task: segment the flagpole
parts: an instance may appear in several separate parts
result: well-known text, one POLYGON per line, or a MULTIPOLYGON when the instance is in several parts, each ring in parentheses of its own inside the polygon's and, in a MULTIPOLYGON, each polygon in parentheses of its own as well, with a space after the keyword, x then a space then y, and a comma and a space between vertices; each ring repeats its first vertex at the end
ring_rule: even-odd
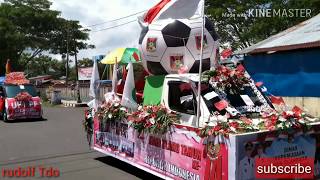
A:
POLYGON ((199 69, 199 75, 198 90, 198 94, 197 111, 197 127, 201 126, 200 125, 200 109, 201 93, 201 86, 202 76, 201 78, 202 70, 202 66, 203 50, 204 33, 205 17, 204 12, 205 0, 203 0, 202 12, 201 13, 202 22, 201 39, 200 57, 199 62, 200 60, 199 69))

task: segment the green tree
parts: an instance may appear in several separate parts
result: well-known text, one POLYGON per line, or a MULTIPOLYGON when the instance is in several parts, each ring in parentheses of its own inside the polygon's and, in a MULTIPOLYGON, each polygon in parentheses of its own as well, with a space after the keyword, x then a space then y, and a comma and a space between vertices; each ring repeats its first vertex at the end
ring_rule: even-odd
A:
POLYGON ((88 58, 83 58, 83 59, 78 61, 78 67, 92 67, 93 65, 93 60, 88 58))
POLYGON ((285 16, 269 17, 255 17, 249 16, 241 17, 241 15, 249 15, 249 9, 279 9, 283 10, 296 9, 311 9, 311 16, 317 15, 320 11, 320 0, 256 0, 206 0, 206 12, 211 20, 215 23, 217 31, 220 37, 221 46, 229 42, 233 49, 242 49, 267 38, 277 33, 295 25, 311 17, 296 16, 292 17, 285 16))
POLYGON ((24 70, 27 77, 33 77, 41 75, 52 75, 54 79, 59 79, 60 77, 65 75, 65 71, 66 71, 65 67, 66 61, 64 60, 60 61, 49 56, 41 54, 29 60, 30 54, 27 54, 23 53, 21 57, 20 62, 26 64, 24 70))
POLYGON ((65 54, 66 50, 64 49, 67 41, 70 45, 70 52, 76 52, 81 49, 92 48, 93 46, 85 43, 85 41, 89 39, 88 30, 82 28, 78 21, 69 21, 59 17, 61 12, 49 9, 52 3, 47 0, 5 0, 0 5, 0 74, 4 74, 4 67, 6 59, 10 58, 14 70, 23 70, 27 63, 44 52, 48 52, 56 54, 65 54), (24 53, 24 61, 18 62, 21 58, 24 53), (69 34, 66 31, 73 32, 69 34))

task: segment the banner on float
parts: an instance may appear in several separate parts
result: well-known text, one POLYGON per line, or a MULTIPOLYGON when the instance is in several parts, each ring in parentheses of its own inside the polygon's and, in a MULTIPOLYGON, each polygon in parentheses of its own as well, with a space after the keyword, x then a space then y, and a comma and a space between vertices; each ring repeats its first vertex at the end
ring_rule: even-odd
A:
POLYGON ((110 122, 102 123, 95 119, 94 147, 95 149, 129 163, 139 168, 159 176, 174 179, 199 180, 210 179, 227 180, 228 178, 228 161, 227 148, 223 144, 219 145, 220 151, 215 159, 210 159, 208 156, 207 146, 203 144, 203 139, 198 136, 196 132, 181 128, 174 128, 174 131, 161 136, 157 135, 143 134, 139 134, 125 122, 110 122))
POLYGON ((7 115, 9 119, 20 119, 33 118, 37 118, 41 117, 41 99, 38 97, 32 97, 30 100, 26 101, 19 101, 14 98, 7 98, 6 101, 7 105, 6 107, 7 115))
POLYGON ((258 158, 310 158, 314 159, 314 178, 320 178, 320 131, 319 126, 314 126, 313 130, 309 132, 298 132, 288 133, 282 134, 278 132, 269 132, 259 133, 237 136, 235 138, 236 144, 238 144, 235 151, 237 155, 236 162, 236 179, 243 180, 254 180, 256 171, 255 166, 255 160, 258 158))
POLYGON ((89 67, 85 68, 78 68, 78 74, 79 80, 90 80, 92 75, 93 69, 93 67, 89 67))

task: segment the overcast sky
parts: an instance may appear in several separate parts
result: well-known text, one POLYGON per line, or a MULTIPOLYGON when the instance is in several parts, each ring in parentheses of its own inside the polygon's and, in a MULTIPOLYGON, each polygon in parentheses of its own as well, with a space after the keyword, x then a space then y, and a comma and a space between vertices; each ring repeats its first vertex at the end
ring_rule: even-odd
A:
MULTIPOLYGON (((67 19, 78 20, 84 26, 88 26, 99 23, 115 19, 139 12, 150 8, 161 0, 80 0, 49 0, 53 3, 51 8, 62 12, 61 16, 67 19)), ((90 58, 95 55, 104 55, 111 50, 118 47, 128 47, 137 46, 140 31, 140 27, 136 21, 127 25, 107 30, 96 32, 92 32, 99 30, 131 21, 138 18, 135 16, 119 21, 105 24, 93 27, 90 33, 90 39, 89 43, 93 44, 97 47, 92 50, 84 50, 79 53, 80 58, 86 57, 90 58)))

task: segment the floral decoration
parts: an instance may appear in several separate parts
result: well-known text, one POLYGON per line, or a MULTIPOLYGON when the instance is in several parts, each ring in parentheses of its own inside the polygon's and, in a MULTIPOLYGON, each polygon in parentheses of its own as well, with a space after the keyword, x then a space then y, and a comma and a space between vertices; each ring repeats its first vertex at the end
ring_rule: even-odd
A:
POLYGON ((18 93, 15 97, 16 101, 26 101, 27 102, 32 100, 32 96, 27 92, 22 92, 18 93))
POLYGON ((130 114, 128 118, 132 127, 138 131, 139 133, 146 132, 152 133, 155 134, 163 134, 169 131, 170 127, 175 123, 179 122, 180 115, 174 112, 169 110, 165 107, 161 105, 154 105, 152 106, 143 106, 145 107, 140 106, 137 111, 130 114))
POLYGON ((311 120, 309 116, 299 108, 296 105, 292 110, 288 110, 280 112, 275 112, 268 114, 262 114, 263 118, 265 119, 264 123, 264 127, 269 130, 273 130, 277 129, 286 131, 290 129, 306 129, 307 127, 307 122, 311 120))
POLYGON ((30 84, 30 81, 26 79, 23 72, 14 72, 7 74, 4 82, 6 84, 20 85, 25 84, 30 84))
POLYGON ((259 127, 262 122, 261 121, 257 119, 253 120, 250 119, 245 117, 241 117, 240 119, 227 119, 223 121, 210 122, 208 125, 201 129, 200 134, 201 137, 222 135, 226 137, 228 137, 230 133, 231 134, 235 134, 249 132, 259 131, 259 127))
POLYGON ((97 114, 99 120, 106 121, 113 121, 122 120, 126 118, 127 117, 128 109, 122 106, 121 105, 119 101, 114 101, 116 102, 106 102, 100 106, 96 113, 96 116, 97 114))
POLYGON ((232 94, 236 94, 235 93, 238 89, 242 89, 244 84, 248 84, 252 81, 246 76, 245 75, 245 71, 242 65, 240 65, 236 68, 232 68, 225 66, 221 65, 214 70, 212 71, 207 71, 202 74, 203 80, 215 84, 216 87, 221 91, 228 91, 232 94))
POLYGON ((313 122, 317 120, 317 118, 314 118, 307 114, 296 106, 290 110, 283 111, 277 112, 278 111, 267 112, 261 112, 261 118, 250 119, 244 116, 240 117, 241 118, 235 120, 231 119, 226 119, 228 118, 223 119, 215 118, 219 121, 210 122, 203 128, 202 128, 200 132, 200 136, 204 137, 211 136, 223 135, 223 136, 227 137, 231 134, 238 134, 248 132, 252 132, 264 130, 279 130, 283 131, 296 130, 302 130, 307 131, 309 128, 308 123, 313 122))

